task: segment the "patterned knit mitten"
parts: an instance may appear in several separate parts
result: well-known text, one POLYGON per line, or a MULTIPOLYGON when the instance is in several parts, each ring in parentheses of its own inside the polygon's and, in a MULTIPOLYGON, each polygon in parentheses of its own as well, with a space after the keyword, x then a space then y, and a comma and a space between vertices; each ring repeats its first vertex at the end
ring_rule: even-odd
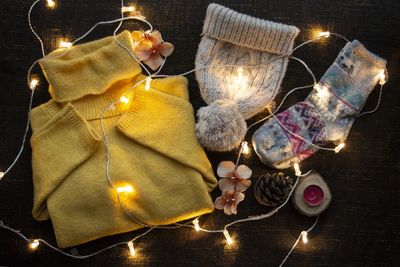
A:
POLYGON ((201 144, 209 150, 220 151, 228 151, 238 146, 243 138, 247 129, 245 120, 253 116, 264 109, 275 97, 278 92, 287 67, 288 57, 292 50, 294 41, 299 32, 298 28, 291 26, 264 20, 242 14, 217 4, 209 4, 203 28, 203 36, 200 42, 196 58, 196 76, 202 96, 208 106, 202 108, 197 112, 198 120, 196 127, 197 137, 201 144))
POLYGON ((287 130, 315 144, 323 145, 329 142, 336 144, 344 142, 355 119, 364 105, 371 91, 386 71, 386 61, 367 50, 358 40, 346 44, 333 63, 307 98, 303 101, 298 103, 276 116, 280 124, 274 118, 270 119, 253 134, 253 145, 262 162, 271 167, 281 169, 288 168, 295 162, 300 162, 315 153, 318 149, 307 142, 291 134, 287 130))

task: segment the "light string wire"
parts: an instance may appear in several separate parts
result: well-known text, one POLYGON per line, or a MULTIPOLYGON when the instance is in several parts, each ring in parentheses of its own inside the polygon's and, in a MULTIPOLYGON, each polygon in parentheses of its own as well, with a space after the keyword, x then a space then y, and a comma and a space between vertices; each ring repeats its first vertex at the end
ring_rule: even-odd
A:
POLYGON ((294 250, 305 233, 303 232, 309 233, 315 228, 320 218, 320 216, 318 215, 315 220, 313 224, 305 231, 302 231, 299 235, 295 242, 294 243, 292 247, 287 254, 279 266, 280 267, 282 267, 288 259, 293 252, 294 250))
MULTIPOLYGON (((118 191, 118 187, 114 185, 111 178, 109 169, 111 157, 110 153, 109 144, 105 129, 103 120, 106 112, 111 109, 114 109, 116 104, 121 103, 121 99, 112 103, 108 106, 101 112, 100 121, 103 139, 102 138, 106 151, 106 178, 110 186, 114 189, 117 194, 117 198, 119 205, 126 215, 132 220, 136 223, 144 227, 153 227, 162 228, 155 225, 148 225, 138 219, 129 212, 124 206, 120 198, 120 195, 118 191)), ((122 20, 113 33, 113 37, 117 44, 125 50, 147 73, 148 77, 138 82, 131 87, 128 91, 134 90, 136 87, 149 79, 151 82, 152 77, 156 76, 162 69, 166 61, 166 57, 164 58, 162 63, 156 72, 152 75, 150 72, 138 58, 135 55, 132 50, 127 47, 119 41, 116 37, 116 35, 121 26, 122 20)), ((143 19, 149 27, 151 29, 148 31, 152 32, 154 28, 151 23, 143 19)), ((124 14, 123 10, 124 4, 123 0, 121 0, 121 11, 122 19, 124 18, 124 14)), ((164 228, 171 228, 166 226, 161 227, 164 228)), ((174 228, 177 226, 173 226, 174 228)))
POLYGON ((381 84, 380 87, 379 94, 376 106, 372 109, 368 111, 363 112, 357 116, 357 119, 365 115, 375 113, 378 109, 380 106, 382 98, 383 90, 383 86, 385 85, 381 84))
MULTIPOLYGON (((224 232, 228 227, 237 223, 253 220, 258 220, 270 217, 274 214, 287 203, 293 191, 293 188, 289 196, 282 205, 266 214, 247 217, 249 218, 234 221, 226 225, 223 230, 211 230, 200 228, 201 231, 211 233, 219 233, 224 232)), ((99 25, 120 22, 114 32, 114 37, 121 26, 123 21, 130 19, 136 19, 146 23, 152 29, 152 25, 148 22, 142 19, 135 17, 124 17, 123 13, 121 8, 122 18, 110 21, 103 21, 95 24, 87 33, 75 40, 72 44, 74 44, 85 37, 99 25)), ((83 256, 78 256, 67 253, 51 245, 44 240, 38 239, 39 240, 53 249, 67 256, 78 258, 87 258, 98 254, 104 251, 119 245, 126 244, 129 242, 120 242, 105 248, 97 252, 83 256)), ((167 227, 169 226, 160 226, 150 227, 147 231, 131 240, 132 241, 136 240, 136 239, 145 235, 155 228, 165 228, 169 229, 174 228, 185 227, 196 228, 189 224, 175 223, 175 226, 167 227)), ((286 94, 278 108, 273 113, 257 122, 250 125, 248 129, 274 115, 274 114, 282 105, 287 96, 295 91, 313 86, 312 84, 307 86, 298 87, 291 90, 286 94)), ((33 29, 30 16, 33 8, 40 0, 36 0, 29 9, 28 18, 29 25, 31 30, 38 39, 41 45, 41 49, 44 57, 45 57, 44 50, 44 46, 42 41, 38 34, 33 29)), ((178 75, 157 75, 161 70, 166 61, 164 60, 158 71, 154 74, 150 74, 149 77, 166 77, 186 75, 192 73, 201 68, 194 69, 178 75)), ((5 225, 0 221, 0 227, 13 232, 17 234, 26 241, 30 240, 23 235, 17 230, 5 225)), ((315 77, 305 63, 301 60, 295 57, 291 57, 304 65, 309 73, 313 76, 313 80, 315 81, 315 77)), ((377 107, 372 110, 359 115, 359 116, 374 112, 377 110, 380 102, 382 91, 381 91, 377 107)), ((294 48, 292 52, 306 44, 317 40, 321 38, 307 41, 294 48)), ((31 70, 40 61, 38 60, 29 68, 28 77, 28 81, 29 83, 31 70)), ((130 53, 133 57, 145 70, 149 75, 149 71, 136 58, 133 53, 130 53)), ((204 68, 222 67, 231 66, 236 66, 234 65, 223 65, 218 66, 213 66, 201 67, 204 68)), ((348 41, 348 40, 339 34, 329 33, 338 36, 348 41)), ((299 178, 310 173, 308 171, 306 174, 300 175, 296 181, 296 185, 299 178)), ((130 50, 116 40, 120 46, 125 47, 125 49, 131 52, 130 50)), ((134 86, 132 89, 146 80, 146 78, 134 86)), ((110 108, 120 101, 117 101, 109 106, 110 108)), ((296 242, 288 255, 289 255, 297 244, 296 242)), ((121 5, 123 8, 123 0, 121 0, 121 5)), ((316 225, 318 219, 310 230, 316 225)), ((33 99, 34 90, 32 90, 32 97, 33 99)), ((24 141, 26 139, 27 131, 25 135, 24 141)), ((252 65, 251 67, 256 67, 256 65, 252 65)), ((31 107, 30 105, 29 112, 30 114, 31 107)), ((105 110, 101 115, 104 115, 105 110)), ((27 126, 29 130, 29 123, 27 126)), ((239 155, 242 151, 241 148, 239 155)), ((285 261, 287 259, 288 256, 284 260, 285 261)), ((65 54, 69 51, 67 50, 65 54)), ((58 56, 63 56, 63 54, 58 56)))
MULTIPOLYGON (((97 255, 113 248, 119 246, 123 245, 127 245, 129 242, 133 242, 146 235, 151 232, 154 228, 149 228, 144 232, 127 241, 118 242, 97 251, 93 253, 85 255, 81 255, 69 253, 62 250, 57 247, 54 246, 45 240, 40 238, 33 240, 36 240, 44 244, 50 248, 51 249, 61 254, 71 258, 80 259, 86 259, 97 255)), ((19 231, 9 226, 4 224, 3 221, 0 221, 0 228, 2 228, 11 232, 12 232, 18 236, 22 239, 28 242, 34 241, 31 239, 26 236, 19 231)))
MULTIPOLYGON (((13 168, 18 161, 24 150, 25 145, 30 125, 30 116, 32 108, 34 95, 35 94, 35 90, 31 90, 31 91, 28 108, 27 120, 21 144, 18 152, 13 161, 9 166, 2 174, 0 178, 0 180, 5 176, 7 175, 9 171, 13 168)), ((41 1, 42 0, 36 0, 31 6, 28 11, 28 24, 30 29, 35 36, 38 40, 40 44, 41 50, 43 57, 45 56, 44 45, 43 41, 34 29, 31 20, 31 14, 34 7, 37 3, 41 1)), ((29 85, 30 78, 30 74, 28 74, 27 84, 29 85)), ((30 67, 29 70, 30 70, 34 67, 30 67)))
POLYGON ((326 38, 330 37, 330 35, 338 37, 346 42, 351 42, 346 37, 340 34, 331 32, 321 32, 318 37, 308 40, 296 46, 292 51, 292 53, 297 50, 303 46, 320 40, 320 39, 325 37, 326 38))

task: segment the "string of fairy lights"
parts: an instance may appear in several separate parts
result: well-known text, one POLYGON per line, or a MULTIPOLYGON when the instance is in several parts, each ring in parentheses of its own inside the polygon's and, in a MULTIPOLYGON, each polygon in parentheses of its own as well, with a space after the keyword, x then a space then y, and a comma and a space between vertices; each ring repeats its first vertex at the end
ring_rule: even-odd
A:
MULTIPOLYGON (((86 259, 118 246, 124 245, 128 247, 130 257, 134 257, 138 254, 134 244, 136 240, 146 235, 156 228, 162 229, 191 228, 198 232, 223 234, 226 246, 231 249, 237 241, 227 230, 231 226, 243 222, 261 220, 271 217, 287 204, 300 178, 308 175, 311 171, 302 174, 299 163, 295 162, 293 166, 297 180, 285 201, 280 205, 267 213, 236 220, 227 224, 221 229, 210 230, 200 226, 200 217, 189 221, 168 226, 148 225, 138 220, 124 208, 120 198, 120 194, 129 194, 134 191, 132 185, 115 186, 109 174, 110 158, 109 142, 103 126, 103 115, 117 104, 121 103, 126 105, 135 100, 130 98, 126 91, 117 102, 112 103, 102 111, 100 119, 104 145, 106 149, 106 177, 109 184, 117 193, 117 199, 123 211, 130 219, 148 229, 130 240, 116 243, 93 253, 85 255, 81 255, 66 252, 52 245, 44 239, 38 238, 28 238, 18 230, 7 225, 0 221, 0 228, 13 232, 27 242, 29 249, 33 251, 38 249, 42 243, 55 251, 72 258, 79 259, 86 259)), ((145 91, 151 90, 151 82, 155 78, 189 75, 199 69, 194 69, 178 75, 159 75, 166 61, 166 57, 157 72, 151 73, 142 62, 137 59, 132 51, 121 43, 115 38, 124 21, 129 20, 136 20, 144 23, 149 26, 148 32, 153 31, 153 27, 139 11, 132 5, 125 6, 124 1, 121 0, 121 18, 108 21, 99 21, 84 34, 72 42, 64 38, 59 43, 59 49, 66 50, 56 57, 61 57, 68 53, 69 49, 83 39, 99 25, 118 23, 113 35, 115 41, 133 57, 141 66, 148 76, 131 87, 129 91, 134 89, 140 84, 145 83, 145 91)), ((285 55, 303 65, 313 80, 313 84, 294 88, 287 93, 274 111, 269 110, 269 115, 253 123, 248 127, 247 132, 256 125, 272 117, 289 133, 319 149, 331 151, 337 153, 346 146, 343 142, 333 148, 321 147, 287 129, 275 116, 288 96, 296 91, 313 87, 321 97, 327 97, 327 90, 317 84, 315 76, 306 63, 297 57, 285 55)), ((28 22, 30 29, 40 43, 42 58, 46 56, 43 42, 32 25, 31 16, 33 8, 40 2, 44 2, 49 10, 57 7, 57 3, 53 0, 35 0, 28 11, 28 22)), ((28 115, 31 111, 34 94, 40 83, 36 75, 31 74, 40 59, 38 59, 28 68, 27 80, 28 86, 31 90, 31 95, 29 103, 28 115)), ((287 260, 301 240, 304 244, 308 243, 308 235, 317 225, 319 217, 316 217, 315 221, 308 229, 301 231, 297 239, 279 266, 282 266, 287 260)), ((20 149, 12 163, 4 172, 0 170, 0 180, 12 169, 22 154, 29 130, 30 121, 29 115, 20 149)), ((332 36, 338 37, 348 42, 344 36, 326 31, 320 31, 317 36, 300 44, 293 49, 292 53, 307 44, 332 36)), ((386 70, 382 70, 379 74, 379 80, 380 90, 378 102, 374 109, 359 114, 357 118, 375 112, 380 105, 383 86, 387 80, 386 70)), ((237 168, 242 155, 248 155, 252 152, 247 141, 243 141, 239 147, 236 163, 237 168)), ((243 71, 243 67, 249 68, 261 66, 259 65, 237 67, 237 74, 234 78, 236 83, 242 83, 248 80, 243 71)), ((199 68, 211 68, 229 67, 233 65, 216 65, 199 68)))

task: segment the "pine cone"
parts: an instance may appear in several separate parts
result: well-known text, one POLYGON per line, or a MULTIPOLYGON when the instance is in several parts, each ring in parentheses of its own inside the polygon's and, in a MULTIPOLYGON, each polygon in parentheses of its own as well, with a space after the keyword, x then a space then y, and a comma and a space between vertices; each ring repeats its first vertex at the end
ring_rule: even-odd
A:
POLYGON ((293 179, 291 177, 287 176, 280 172, 276 173, 261 175, 254 185, 254 195, 256 199, 261 205, 270 206, 276 206, 284 202, 288 196, 290 192, 293 187, 294 183, 293 179))

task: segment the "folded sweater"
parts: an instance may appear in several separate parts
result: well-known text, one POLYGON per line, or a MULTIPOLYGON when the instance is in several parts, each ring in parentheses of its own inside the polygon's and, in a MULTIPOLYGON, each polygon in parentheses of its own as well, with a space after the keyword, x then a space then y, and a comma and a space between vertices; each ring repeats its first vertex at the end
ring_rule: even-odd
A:
MULTIPOLYGON (((119 204, 116 190, 109 185, 106 178, 106 151, 102 139, 100 120, 101 111, 125 94, 131 99, 128 104, 120 103, 106 113, 103 120, 110 151, 110 176, 116 186, 131 185, 133 193, 119 193, 124 210, 146 225, 165 225, 214 211, 210 193, 215 187, 217 182, 205 153, 195 138, 193 109, 188 100, 188 83, 185 77, 177 77, 152 80, 151 89, 147 92, 142 84, 133 90, 129 90, 135 83, 145 78, 140 67, 127 51, 117 44, 113 36, 72 47, 64 56, 65 50, 54 52, 39 62, 48 81, 51 100, 33 109, 31 115, 33 133, 31 138, 34 191, 33 216, 39 220, 51 219, 59 247, 69 247, 102 237, 133 230, 143 227, 128 217, 119 204)), ((115 37, 133 52, 131 32, 125 31, 115 37)))

